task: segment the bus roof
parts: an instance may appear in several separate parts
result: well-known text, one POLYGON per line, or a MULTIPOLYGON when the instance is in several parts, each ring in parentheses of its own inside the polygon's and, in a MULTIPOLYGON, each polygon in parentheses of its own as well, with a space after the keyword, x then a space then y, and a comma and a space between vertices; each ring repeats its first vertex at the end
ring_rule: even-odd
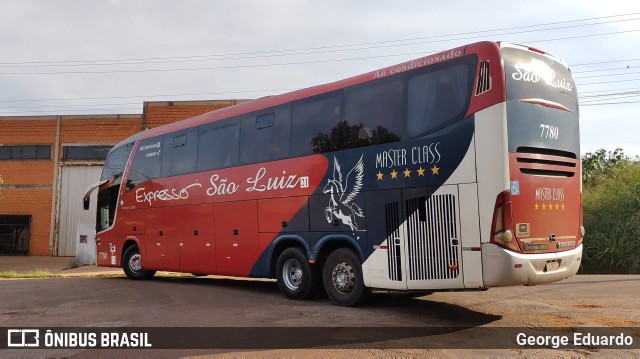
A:
POLYGON ((466 55, 467 48, 473 48, 476 52, 480 48, 496 48, 501 43, 485 41, 459 47, 448 50, 377 70, 334 82, 298 90, 284 94, 265 97, 206 113, 192 118, 158 127, 144 132, 142 138, 153 137, 233 117, 298 100, 348 87, 391 75, 435 64, 466 55))

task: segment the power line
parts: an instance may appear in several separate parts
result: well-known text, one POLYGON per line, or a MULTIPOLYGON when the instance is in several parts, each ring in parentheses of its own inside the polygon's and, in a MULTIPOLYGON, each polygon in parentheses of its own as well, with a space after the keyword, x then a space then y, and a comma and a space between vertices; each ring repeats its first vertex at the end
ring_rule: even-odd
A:
MULTIPOLYGON (((211 68, 194 68, 135 70, 128 70, 97 72, 75 72, 43 73, 23 73, 36 75, 45 74, 90 73, 144 72, 185 71, 231 68, 277 66, 293 64, 301 64, 358 60, 374 58, 392 57, 414 55, 425 55, 423 51, 419 53, 400 54, 360 57, 348 59, 337 59, 297 62, 293 63, 226 66, 211 68)), ((146 98, 208 95, 254 93, 258 92, 289 91, 294 89, 276 89, 272 90, 234 91, 203 93, 198 94, 158 95, 94 97, 63 99, 0 100, 0 103, 23 102, 68 101, 112 99, 146 98)), ((8 107, 19 109, 34 109, 52 107, 65 108, 81 106, 88 107, 95 106, 126 105, 130 104, 93 104, 77 105, 37 106, 8 107)), ((599 36, 640 31, 640 30, 628 30, 610 33, 592 34, 554 39, 537 40, 532 42, 552 41, 599 36)), ((366 44, 374 44, 387 43, 395 41, 408 41, 418 39, 437 38, 473 33, 459 33, 461 34, 446 35, 400 40, 391 40, 382 42, 362 43, 366 44)), ((572 65, 576 67, 597 64, 639 61, 640 59, 630 59, 626 60, 619 60, 587 63, 572 65)), ((630 81, 637 81, 638 79, 621 80, 578 84, 579 86, 630 81)), ((587 78, 634 74, 638 72, 628 73, 577 77, 582 80, 587 78)), ((617 70, 619 69, 602 69, 598 70, 577 72, 582 73, 617 70)), ((504 29, 515 29, 540 26, 545 26, 544 25, 532 25, 509 28, 504 29)), ((593 18, 597 19, 633 15, 640 13, 593 18)), ((329 47, 307 48, 312 49, 343 47, 351 45, 338 45, 329 47)), ((584 19, 549 24, 557 24, 590 20, 592 19, 584 19)), ((483 32, 498 31, 499 29, 472 32, 475 34, 483 32)), ((611 22, 638 20, 639 18, 614 21, 611 22)), ((95 109, 95 111, 110 111, 113 109, 95 109)), ((82 111, 82 109, 60 110, 63 111, 82 111)), ((543 29, 523 32, 543 31, 552 29, 543 29)), ((597 25, 595 24, 581 24, 576 26, 597 25)), ((293 50, 279 50, 274 52, 295 51, 293 50)), ((29 111, 33 112, 51 112, 49 111, 29 111)), ((177 58, 190 58, 188 57, 173 57, 177 58)), ((440 40, 444 42, 453 40, 440 40)), ((110 60, 96 60, 100 61, 112 61, 110 60)), ((255 52, 259 53, 270 53, 268 52, 255 52)), ((213 56, 223 56, 221 55, 209 55, 213 56)), ((407 44, 393 46, 403 46, 407 44)), ((638 68, 634 66, 629 68, 638 68)))
MULTIPOLYGON (((62 101, 96 100, 115 99, 145 98, 160 97, 196 96, 227 94, 271 93, 281 93, 285 91, 290 91, 298 89, 270 89, 254 90, 232 91, 200 93, 178 94, 148 95, 126 96, 94 97, 78 98, 62 98, 50 99, 28 100, 0 100, 1 103, 23 102, 62 101)), ((3 107, 4 110, 11 109, 28 109, 51 108, 61 108, 78 107, 74 110, 80 111, 85 107, 108 106, 120 106, 139 105, 139 103, 104 103, 102 104, 85 104, 63 105, 31 106, 8 106, 3 107)), ((591 97, 608 97, 618 95, 632 94, 636 92, 610 92, 610 90, 604 91, 595 91, 582 93, 581 99, 587 99, 591 97), (606 92, 602 95, 584 96, 590 93, 601 93, 606 92)), ((590 85, 588 83, 579 85, 590 85)), ((592 76, 596 78, 601 76, 592 76)), ((631 91, 636 89, 627 89, 631 91)), ((617 82, 622 80, 618 80, 613 82, 617 82)))
POLYGON ((622 67, 602 69, 592 70, 584 71, 572 72, 572 74, 590 73, 595 72, 614 71, 618 70, 635 69, 640 68, 640 66, 629 66, 629 65, 626 67, 622 67))
MULTIPOLYGON (((370 56, 342 59, 334 59, 276 63, 260 64, 238 65, 219 66, 213 67, 185 68, 158 69, 118 70, 96 71, 67 71, 45 72, 0 72, 0 75, 52 75, 75 74, 103 74, 126 73, 170 72, 185 71, 217 70, 226 69, 281 66, 325 63, 360 60, 376 58, 393 57, 421 54, 430 55, 422 53, 413 53, 409 54, 398 54, 370 56)), ((555 41, 599 36, 614 35, 625 33, 640 32, 640 28, 636 30, 630 30, 596 34, 582 35, 552 39, 548 39, 528 41, 529 43, 555 41)), ((432 53, 440 52, 439 50, 432 53)))
POLYGON ((595 75, 580 77, 574 77, 575 80, 582 79, 590 78, 609 77, 614 76, 627 75, 636 74, 640 73, 640 71, 633 71, 633 72, 613 73, 611 74, 595 75))
POLYGON ((572 64, 569 66, 574 67, 585 66, 601 64, 606 63, 614 63, 625 62, 640 61, 640 59, 626 59, 624 60, 620 60, 610 61, 612 60, 606 61, 594 62, 578 64, 572 64))
POLYGON ((640 91, 640 88, 623 88, 625 89, 609 90, 592 91, 584 92, 580 92, 582 98, 582 95, 588 94, 605 93, 612 91, 640 91))
POLYGON ((610 105, 629 104, 636 104, 640 103, 640 102, 636 101, 630 101, 628 102, 618 102, 600 103, 594 103, 581 105, 581 107, 595 106, 610 105))
POLYGON ((577 85, 582 86, 599 84, 614 83, 623 82, 636 81, 640 81, 640 79, 622 79, 624 80, 605 81, 600 82, 582 83, 577 83, 577 85))
POLYGON ((231 91, 213 92, 197 93, 175 94, 145 95, 116 96, 98 97, 63 98, 37 99, 20 99, 0 100, 0 103, 25 102, 37 102, 60 101, 73 101, 94 100, 117 99, 142 98, 172 97, 187 96, 197 96, 212 95, 233 94, 256 93, 284 91, 292 91, 300 89, 298 88, 285 88, 281 89, 271 89, 253 90, 231 91))
POLYGON ((432 36, 390 40, 374 42, 357 43, 337 45, 284 50, 276 50, 222 54, 140 58, 118 59, 86 60, 43 61, 9 62, 0 62, 0 67, 62 66, 95 65, 114 65, 120 63, 125 65, 132 64, 139 64, 173 62, 210 61, 212 57, 219 57, 215 60, 265 57, 300 55, 318 53, 349 51, 395 46, 403 46, 436 42, 460 40, 481 37, 477 34, 492 32, 531 28, 562 24, 562 26, 544 29, 539 29, 499 34, 494 35, 506 35, 562 29, 640 20, 640 18, 623 19, 589 24, 565 25, 571 23, 614 18, 619 17, 639 15, 640 12, 607 16, 548 23, 477 31, 432 36), (402 44, 367 47, 360 46, 387 44, 391 43, 423 40, 433 39, 437 41, 417 42, 402 44), (466 35, 477 35, 472 37, 448 39, 441 38, 466 35), (355 49, 341 49, 345 48, 356 47, 355 49))
POLYGON ((580 104, 587 103, 596 103, 601 102, 626 98, 631 98, 640 96, 640 93, 636 93, 638 94, 633 94, 621 95, 604 97, 598 98, 584 99, 580 100, 580 104))

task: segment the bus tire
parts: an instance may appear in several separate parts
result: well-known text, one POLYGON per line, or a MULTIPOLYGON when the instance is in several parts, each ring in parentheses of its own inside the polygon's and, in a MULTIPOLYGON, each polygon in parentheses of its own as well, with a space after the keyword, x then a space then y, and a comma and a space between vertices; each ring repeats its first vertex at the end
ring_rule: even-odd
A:
POLYGON ((276 266, 276 275, 278 287, 283 294, 290 299, 301 300, 308 298, 314 295, 320 286, 319 282, 321 277, 318 267, 315 265, 310 265, 306 256, 302 250, 295 247, 284 249, 278 258, 276 266))
POLYGON ((346 248, 339 248, 332 252, 327 258, 324 264, 323 271, 323 280, 325 291, 333 303, 339 306, 356 306, 364 302, 370 294, 370 289, 365 287, 363 279, 361 262, 353 250, 346 248))
POLYGON ((145 280, 150 279, 154 276, 156 272, 148 270, 142 269, 142 264, 141 257, 139 249, 137 245, 131 245, 124 253, 122 263, 122 267, 127 277, 131 279, 138 280, 145 280))

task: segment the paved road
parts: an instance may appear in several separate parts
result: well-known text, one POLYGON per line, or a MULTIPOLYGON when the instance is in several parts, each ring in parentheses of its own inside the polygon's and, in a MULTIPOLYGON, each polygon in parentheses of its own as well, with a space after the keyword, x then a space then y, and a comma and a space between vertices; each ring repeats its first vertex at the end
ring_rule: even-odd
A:
MULTIPOLYGON (((640 276, 578 276, 559 283, 534 287, 494 288, 485 292, 456 292, 438 293, 414 299, 395 294, 375 294, 364 308, 343 308, 334 306, 325 298, 302 302, 287 300, 279 293, 274 282, 203 278, 159 278, 149 281, 139 282, 120 277, 66 278, 19 280, 0 280, 0 327, 272 327, 321 327, 344 326, 379 327, 494 327, 603 326, 626 327, 640 327, 640 306, 636 303, 640 293, 640 276)), ((361 344, 357 355, 444 355, 459 356, 470 352, 444 349, 431 350, 425 338, 406 338, 401 345, 361 344)), ((36 352, 32 355, 86 356, 91 355, 119 356, 162 355, 204 355, 229 352, 231 350, 200 350, 155 352, 58 350, 51 352, 36 352)), ((541 350, 487 350, 486 355, 577 355, 589 353, 580 349, 571 351, 541 350)), ((463 343, 470 332, 462 330, 443 336, 453 343, 463 343)), ((303 352, 313 356, 323 355, 342 356, 355 354, 334 349, 324 353, 314 349, 303 352)), ((601 355, 640 355, 640 352, 597 350, 601 355)), ((301 353, 285 350, 252 353, 256 355, 292 355, 301 353)), ((22 356, 26 352, 10 351, 1 356, 22 356)))

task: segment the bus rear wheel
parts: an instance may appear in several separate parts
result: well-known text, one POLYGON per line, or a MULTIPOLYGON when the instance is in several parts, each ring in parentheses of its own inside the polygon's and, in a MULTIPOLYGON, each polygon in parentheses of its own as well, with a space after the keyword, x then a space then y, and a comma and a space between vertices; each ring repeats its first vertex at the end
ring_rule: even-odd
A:
POLYGON ((320 272, 316 265, 310 265, 304 253, 298 248, 293 247, 283 251, 278 258, 276 266, 276 275, 278 287, 283 294, 290 299, 301 300, 314 296, 320 286, 320 272))
POLYGON ((133 245, 126 249, 124 253, 122 263, 122 267, 124 271, 128 278, 136 280, 144 280, 151 279, 155 275, 155 271, 146 270, 142 268, 142 260, 141 255, 139 249, 137 245, 133 245))
POLYGON ((339 248, 331 253, 327 258, 324 264, 323 273, 323 283, 327 294, 334 304, 341 306, 355 306, 364 302, 370 293, 370 289, 364 286, 361 263, 354 251, 347 248, 339 248))

